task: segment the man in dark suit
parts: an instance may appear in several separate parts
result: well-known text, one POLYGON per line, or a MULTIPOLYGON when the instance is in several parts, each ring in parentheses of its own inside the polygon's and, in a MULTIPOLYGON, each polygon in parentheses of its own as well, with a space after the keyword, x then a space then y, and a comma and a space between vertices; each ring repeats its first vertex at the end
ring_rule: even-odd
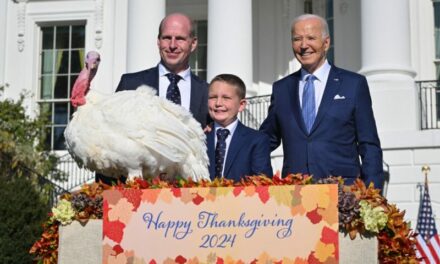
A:
POLYGON ((123 74, 116 90, 116 92, 124 90, 132 90, 136 89, 141 85, 147 85, 156 89, 159 96, 169 99, 169 89, 172 83, 170 79, 170 75, 177 75, 177 84, 180 95, 180 104, 192 113, 195 119, 201 124, 202 128, 206 128, 208 116, 207 105, 208 84, 200 79, 192 73, 189 64, 190 55, 197 48, 197 38, 194 34, 194 30, 191 19, 183 14, 175 13, 169 15, 162 20, 160 24, 157 42, 161 59, 160 63, 155 67, 138 72, 123 74))
MULTIPOLYGON (((168 99, 190 111, 195 119, 201 124, 202 128, 206 127, 209 117, 207 108, 208 84, 200 79, 192 73, 189 64, 190 55, 197 48, 197 38, 194 33, 194 29, 191 19, 186 15, 179 13, 175 13, 169 15, 162 20, 160 24, 157 42, 161 59, 160 63, 155 67, 138 72, 123 74, 115 92, 126 90, 134 90, 143 85, 147 85, 157 90, 158 96, 168 99)), ((96 174, 95 181, 102 181, 108 184, 112 184, 115 180, 100 174, 96 174)))
POLYGON ((209 88, 209 94, 208 105, 209 113, 214 122, 213 129, 208 133, 207 138, 208 154, 210 162, 209 170, 211 179, 223 177, 237 181, 243 177, 249 175, 256 175, 263 174, 272 178, 272 170, 270 158, 270 149, 269 138, 263 133, 244 126, 237 118, 238 113, 245 109, 246 102, 245 98, 246 90, 244 82, 237 76, 230 74, 220 74, 211 81, 209 88))
POLYGON ((356 73, 344 70, 328 63, 325 55, 330 46, 330 40, 328 26, 325 20, 318 16, 309 14, 300 16, 293 21, 291 30, 293 51, 297 60, 301 63, 302 69, 274 83, 268 116, 259 130, 266 132, 270 137, 272 150, 276 149, 282 141, 283 145, 284 157, 282 172, 284 176, 291 173, 300 173, 313 175, 314 179, 324 178, 330 176, 343 176, 346 184, 350 184, 359 176, 367 185, 372 181, 376 188, 382 188, 384 180, 381 149, 372 108, 372 104, 368 85, 365 77, 356 73))

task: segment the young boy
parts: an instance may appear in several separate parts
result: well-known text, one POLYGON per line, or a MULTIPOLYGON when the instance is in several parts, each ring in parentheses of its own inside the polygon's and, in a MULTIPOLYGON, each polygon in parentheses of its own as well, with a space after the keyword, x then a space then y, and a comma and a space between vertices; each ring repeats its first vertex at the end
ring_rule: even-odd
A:
POLYGON ((273 173, 271 165, 269 138, 263 133, 244 126, 237 118, 238 113, 244 110, 246 105, 245 94, 246 96, 246 90, 244 82, 237 76, 230 74, 221 74, 213 78, 209 86, 208 103, 208 109, 210 117, 214 120, 214 124, 213 128, 207 135, 208 154, 210 162, 209 170, 211 179, 218 177, 224 177, 238 182, 242 177, 250 175, 258 175, 263 174, 271 178, 273 173))

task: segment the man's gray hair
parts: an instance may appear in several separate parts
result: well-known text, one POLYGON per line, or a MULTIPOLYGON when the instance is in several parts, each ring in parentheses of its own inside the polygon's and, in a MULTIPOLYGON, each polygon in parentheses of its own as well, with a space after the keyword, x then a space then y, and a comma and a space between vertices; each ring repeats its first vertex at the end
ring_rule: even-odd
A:
POLYGON ((326 20, 320 16, 313 14, 304 14, 297 17, 293 20, 291 25, 291 29, 293 29, 296 23, 309 19, 318 19, 321 23, 322 33, 322 37, 325 38, 330 36, 329 32, 329 28, 328 24, 326 20))

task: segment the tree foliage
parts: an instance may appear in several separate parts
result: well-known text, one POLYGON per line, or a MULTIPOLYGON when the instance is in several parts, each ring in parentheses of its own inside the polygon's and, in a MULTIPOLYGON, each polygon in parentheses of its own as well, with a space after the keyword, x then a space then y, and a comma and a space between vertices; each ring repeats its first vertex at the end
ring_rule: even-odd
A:
POLYGON ((34 118, 27 115, 23 103, 27 96, 21 95, 17 101, 2 98, 4 89, 0 86, 0 263, 31 263, 31 257, 28 252, 32 245, 42 232, 41 225, 46 217, 49 210, 48 202, 49 198, 47 190, 51 186, 45 186, 41 184, 43 178, 49 176, 59 176, 63 175, 56 169, 57 157, 44 149, 45 129, 48 122, 44 115, 38 115, 34 118))
POLYGON ((10 178, 14 176, 30 176, 30 174, 49 175, 61 177, 62 174, 56 170, 57 157, 44 149, 45 135, 44 130, 48 122, 45 114, 37 115, 34 119, 27 115, 23 103, 25 96, 23 93, 17 101, 1 98, 3 88, 0 87, 0 176, 10 178), (31 169, 32 173, 28 170, 31 169))

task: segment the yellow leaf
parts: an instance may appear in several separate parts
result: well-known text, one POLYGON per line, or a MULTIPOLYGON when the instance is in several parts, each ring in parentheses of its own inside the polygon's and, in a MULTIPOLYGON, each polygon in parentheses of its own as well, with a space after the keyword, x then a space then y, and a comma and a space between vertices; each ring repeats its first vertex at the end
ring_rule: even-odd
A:
POLYGON ((291 190, 287 188, 281 188, 277 186, 270 186, 269 189, 269 193, 271 197, 275 199, 278 205, 285 205, 289 207, 291 206, 292 202, 292 197, 291 190))
POLYGON ((319 259, 322 262, 326 261, 328 258, 334 256, 334 253, 335 249, 334 244, 325 244, 320 241, 319 241, 315 249, 315 257, 319 259))
POLYGON ((318 191, 318 188, 328 188, 328 186, 326 185, 306 185, 302 187, 301 192, 303 206, 306 210, 307 211, 311 211, 317 208, 318 207, 323 208, 327 208, 329 205, 330 201, 329 192, 322 191, 318 191))

